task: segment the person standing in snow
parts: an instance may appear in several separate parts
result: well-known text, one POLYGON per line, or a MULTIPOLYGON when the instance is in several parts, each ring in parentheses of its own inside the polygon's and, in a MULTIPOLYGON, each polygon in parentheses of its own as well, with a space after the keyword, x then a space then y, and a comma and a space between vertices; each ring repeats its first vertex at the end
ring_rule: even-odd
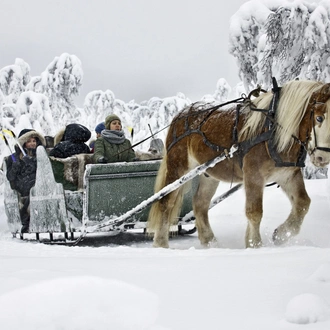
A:
POLYGON ((101 131, 101 136, 95 142, 94 148, 93 163, 129 162, 134 161, 136 156, 134 150, 132 149, 131 142, 126 138, 123 130, 122 129, 121 119, 115 114, 111 114, 105 118, 105 129, 101 131))
POLYGON ((54 143, 55 145, 53 149, 49 152, 49 156, 52 156, 58 158, 66 158, 72 156, 76 154, 83 154, 81 153, 89 154, 90 150, 89 146, 85 143, 90 139, 91 133, 89 129, 84 126, 80 124, 73 123, 66 126, 66 127, 56 134, 54 143))
POLYGON ((16 190, 19 194, 20 214, 22 225, 21 232, 25 233, 29 231, 30 216, 29 205, 30 200, 29 197, 30 189, 35 185, 37 165, 36 152, 37 147, 41 145, 45 147, 46 143, 44 137, 33 129, 24 129, 19 133, 18 142, 25 152, 25 156, 17 144, 15 147, 15 153, 6 158, 6 165, 7 169, 6 176, 10 183, 12 189, 16 190))

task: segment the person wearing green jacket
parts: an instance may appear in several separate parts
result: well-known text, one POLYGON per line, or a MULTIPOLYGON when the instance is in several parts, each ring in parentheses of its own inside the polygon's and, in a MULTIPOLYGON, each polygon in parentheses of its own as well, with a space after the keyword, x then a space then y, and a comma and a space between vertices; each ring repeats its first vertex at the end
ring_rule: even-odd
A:
POLYGON ((93 163, 101 163, 124 162, 130 162, 135 160, 136 156, 134 151, 129 140, 125 136, 122 126, 120 118, 114 114, 108 115, 105 120, 105 129, 101 131, 101 136, 96 139, 94 147, 93 163))

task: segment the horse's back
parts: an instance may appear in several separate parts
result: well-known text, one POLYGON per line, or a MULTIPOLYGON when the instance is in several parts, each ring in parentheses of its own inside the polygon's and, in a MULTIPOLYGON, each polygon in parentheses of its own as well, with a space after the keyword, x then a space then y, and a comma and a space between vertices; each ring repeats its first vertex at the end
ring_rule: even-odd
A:
POLYGON ((237 123, 236 118, 235 104, 230 107, 223 108, 218 105, 199 102, 185 108, 173 119, 168 132, 166 142, 166 149, 168 153, 168 162, 180 162, 180 165, 191 168, 197 165, 205 162, 217 156, 226 150, 230 151, 231 146, 236 143, 234 135, 235 125, 242 126, 241 122, 237 123))

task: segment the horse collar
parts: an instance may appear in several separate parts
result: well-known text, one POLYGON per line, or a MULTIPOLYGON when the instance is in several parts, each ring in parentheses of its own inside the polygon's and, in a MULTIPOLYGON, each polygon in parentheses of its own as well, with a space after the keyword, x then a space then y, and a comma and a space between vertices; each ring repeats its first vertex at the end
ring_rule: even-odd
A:
POLYGON ((307 151, 304 143, 297 138, 293 136, 298 142, 300 146, 297 162, 284 162, 281 158, 276 149, 276 146, 274 142, 274 132, 276 125, 275 116, 280 96, 281 87, 279 87, 274 76, 272 80, 273 84, 272 92, 273 90, 273 97, 270 104, 269 110, 250 108, 255 111, 260 111, 266 113, 266 119, 264 127, 265 131, 258 136, 250 140, 241 142, 239 145, 239 152, 242 159, 249 150, 256 145, 262 142, 266 142, 266 147, 270 156, 275 162, 275 167, 305 167, 305 160, 307 155, 307 151))

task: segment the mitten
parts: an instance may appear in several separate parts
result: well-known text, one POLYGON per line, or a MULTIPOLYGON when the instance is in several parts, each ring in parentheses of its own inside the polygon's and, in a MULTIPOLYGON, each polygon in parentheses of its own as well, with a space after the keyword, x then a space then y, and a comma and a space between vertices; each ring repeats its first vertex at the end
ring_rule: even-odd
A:
POLYGON ((102 156, 103 157, 98 158, 97 162, 100 163, 107 163, 108 159, 107 161, 107 158, 102 156))

